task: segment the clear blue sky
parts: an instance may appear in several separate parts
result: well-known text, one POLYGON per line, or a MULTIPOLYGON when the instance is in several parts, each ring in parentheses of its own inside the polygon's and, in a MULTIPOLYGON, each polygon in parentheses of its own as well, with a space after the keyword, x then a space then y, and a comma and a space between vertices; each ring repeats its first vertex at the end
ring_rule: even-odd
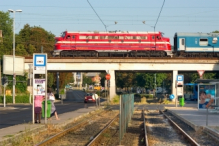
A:
MULTIPOLYGON (((20 9, 24 12, 15 14, 16 32, 17 34, 22 29, 25 24, 29 24, 31 26, 40 26, 46 30, 50 31, 58 37, 64 30, 73 31, 106 31, 104 26, 90 6, 87 0, 29 0, 2 0, 0 4, 0 10, 5 12, 9 9, 17 10, 20 9)), ((166 0, 159 19, 156 26, 156 31, 160 31, 164 33, 164 36, 171 38, 171 44, 173 41, 174 32, 203 32, 208 33, 219 29, 219 0, 166 0)), ((156 22, 164 0, 88 0, 92 5, 106 26, 108 31, 120 30, 123 31, 153 31, 153 27, 156 22), (143 20, 147 24, 142 24, 143 20), (115 26, 115 20, 117 23, 115 26)), ((10 17, 14 17, 12 13, 10 17)))

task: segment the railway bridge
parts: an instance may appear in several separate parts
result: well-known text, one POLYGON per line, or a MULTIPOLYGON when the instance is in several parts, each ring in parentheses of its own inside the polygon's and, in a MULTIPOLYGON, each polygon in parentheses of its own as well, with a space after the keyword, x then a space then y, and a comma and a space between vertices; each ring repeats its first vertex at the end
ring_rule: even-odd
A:
MULTIPOLYGON (((117 71, 168 71, 172 72, 173 76, 172 81, 172 94, 176 95, 176 91, 175 82, 179 71, 195 71, 199 70, 212 71, 219 71, 219 58, 211 58, 209 59, 203 58, 158 58, 105 58, 48 58, 47 63, 48 61, 47 70, 49 71, 60 72, 62 71, 81 72, 101 71, 102 72, 107 71, 111 75, 110 84, 110 96, 111 100, 116 94, 115 73, 117 71)), ((28 73, 29 68, 29 64, 33 63, 33 58, 25 58, 25 69, 28 73)))

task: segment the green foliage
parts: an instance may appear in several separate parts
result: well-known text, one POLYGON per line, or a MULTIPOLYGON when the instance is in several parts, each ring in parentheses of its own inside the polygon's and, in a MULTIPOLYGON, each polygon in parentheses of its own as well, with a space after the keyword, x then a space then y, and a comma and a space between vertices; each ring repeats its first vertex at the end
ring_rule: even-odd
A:
POLYGON ((94 83, 91 78, 90 78, 86 76, 85 75, 84 73, 83 76, 83 81, 82 85, 85 86, 85 84, 90 85, 94 84, 94 83))
MULTIPOLYGON (((26 93, 27 91, 27 73, 25 73, 24 76, 16 76, 16 83, 15 90, 16 88, 16 93, 26 93)), ((12 83, 13 77, 12 75, 7 75, 9 81, 7 86, 6 89, 8 89, 12 90, 13 86, 13 81, 12 83)))
MULTIPOLYGON (((128 73, 120 72, 116 74, 116 86, 122 88, 127 87, 131 87, 135 86, 139 87, 143 87, 147 89, 153 89, 155 86, 155 81, 156 81, 156 85, 157 87, 162 85, 165 80, 167 80, 168 76, 168 73, 156 73, 156 80, 155 79, 155 73, 128 73)), ((167 84, 167 81, 166 82, 167 84)))
POLYGON ((107 73, 100 73, 99 75, 101 79, 100 82, 101 86, 104 87, 105 87, 105 82, 106 78, 105 77, 107 73))
POLYGON ((133 96, 143 98, 144 97, 149 98, 153 98, 154 95, 152 94, 136 94, 133 96))
POLYGON ((73 76, 71 72, 60 72, 59 75, 59 81, 60 85, 59 83, 59 88, 65 88, 66 85, 73 82, 74 81, 73 76))
POLYGON ((219 31, 217 30, 216 30, 211 33, 219 33, 219 31))
MULTIPOLYGON (((187 83, 193 83, 198 79, 200 78, 198 73, 196 72, 192 72, 188 73, 183 73, 184 77, 184 82, 187 83)), ((205 72, 203 76, 203 79, 217 79, 219 75, 219 73, 215 72, 205 72)))
MULTIPOLYGON (((44 29, 40 27, 36 26, 31 27, 29 24, 25 24, 27 25, 24 25, 23 29, 21 29, 19 33, 16 37, 16 43, 22 45, 24 45, 23 46, 22 50, 26 50, 25 54, 23 55, 27 55, 32 56, 32 53, 40 53, 41 51, 41 47, 43 47, 43 51, 44 53, 48 53, 49 56, 52 54, 50 53, 53 49, 53 47, 55 39, 54 40, 55 35, 50 32, 49 32, 44 29)), ((16 53, 19 53, 20 50, 16 50, 16 53)))
MULTIPOLYGON (((15 103, 29 103, 29 95, 28 94, 24 95, 26 94, 22 95, 17 95, 15 98, 15 103)), ((6 96, 6 103, 13 103, 13 97, 11 96, 6 96)), ((3 103, 4 97, 2 96, 0 96, 0 103, 3 103)))
POLYGON ((136 74, 132 72, 118 72, 116 75, 116 86, 122 88, 126 87, 130 87, 134 85, 136 83, 135 76, 136 74))
POLYGON ((12 46, 13 38, 13 19, 10 18, 9 12, 6 12, 0 11, 0 30, 2 30, 2 34, 3 36, 0 41, 0 57, 1 59, 2 55, 10 55, 12 54, 12 50, 13 44, 12 46))
POLYGON ((54 77, 54 73, 48 73, 47 85, 50 89, 53 85, 55 80, 54 77))
POLYGON ((61 89, 59 93, 60 94, 65 94, 65 93, 64 89, 61 89))
POLYGON ((24 47, 24 45, 22 44, 18 44, 16 47, 16 55, 25 56, 29 55, 28 54, 28 53, 24 47))
POLYGON ((111 102, 115 104, 119 103, 120 99, 120 96, 119 95, 115 95, 112 100, 111 102))
POLYGON ((101 91, 96 91, 96 93, 99 97, 101 95, 101 91))

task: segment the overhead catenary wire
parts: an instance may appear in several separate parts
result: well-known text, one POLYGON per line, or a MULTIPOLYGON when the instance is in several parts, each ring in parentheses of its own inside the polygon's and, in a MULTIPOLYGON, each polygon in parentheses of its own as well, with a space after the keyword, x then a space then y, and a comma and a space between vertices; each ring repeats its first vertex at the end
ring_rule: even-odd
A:
POLYGON ((90 3, 89 0, 87 0, 87 1, 91 7, 98 17, 104 26, 107 33, 107 28, 105 24, 104 23, 95 10, 90 3))
POLYGON ((154 26, 154 31, 156 27, 158 21, 163 8, 164 4, 165 4, 165 0, 164 0, 159 14, 157 18, 156 22, 154 26))
MULTIPOLYGON (((166 0, 164 0, 161 8, 158 16, 155 24, 153 27, 154 28, 154 32, 155 34, 155 29, 158 21, 163 8, 165 1, 166 0)), ((155 51, 156 49, 156 37, 154 37, 155 45, 155 51)))

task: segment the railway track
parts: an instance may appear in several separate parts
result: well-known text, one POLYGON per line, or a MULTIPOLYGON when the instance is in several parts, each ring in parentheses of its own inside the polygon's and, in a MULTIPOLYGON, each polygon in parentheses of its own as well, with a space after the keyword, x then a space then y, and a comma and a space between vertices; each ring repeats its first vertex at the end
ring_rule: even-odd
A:
MULTIPOLYGON (((48 57, 48 59, 116 59, 114 60, 119 59, 134 59, 132 60, 139 59, 149 59, 164 60, 164 59, 169 60, 180 60, 184 59, 193 60, 219 60, 219 57, 213 57, 209 58, 203 57, 187 57, 189 58, 185 57, 171 57, 173 58, 169 57, 48 57)), ((25 59, 31 59, 34 57, 25 57, 25 59)))
POLYGON ((163 112, 161 111, 147 111, 145 115, 144 109, 142 113, 144 116, 144 125, 146 125, 145 128, 145 144, 146 146, 153 145, 184 145, 199 146, 199 144, 181 128, 163 112))
POLYGON ((98 142, 100 136, 109 125, 118 117, 118 112, 114 111, 107 111, 109 112, 104 112, 94 116, 93 117, 92 119, 86 119, 86 120, 79 123, 78 124, 63 131, 58 133, 55 135, 45 140, 38 144, 37 145, 37 146, 54 145, 85 145, 90 144, 88 145, 93 145, 98 142))

